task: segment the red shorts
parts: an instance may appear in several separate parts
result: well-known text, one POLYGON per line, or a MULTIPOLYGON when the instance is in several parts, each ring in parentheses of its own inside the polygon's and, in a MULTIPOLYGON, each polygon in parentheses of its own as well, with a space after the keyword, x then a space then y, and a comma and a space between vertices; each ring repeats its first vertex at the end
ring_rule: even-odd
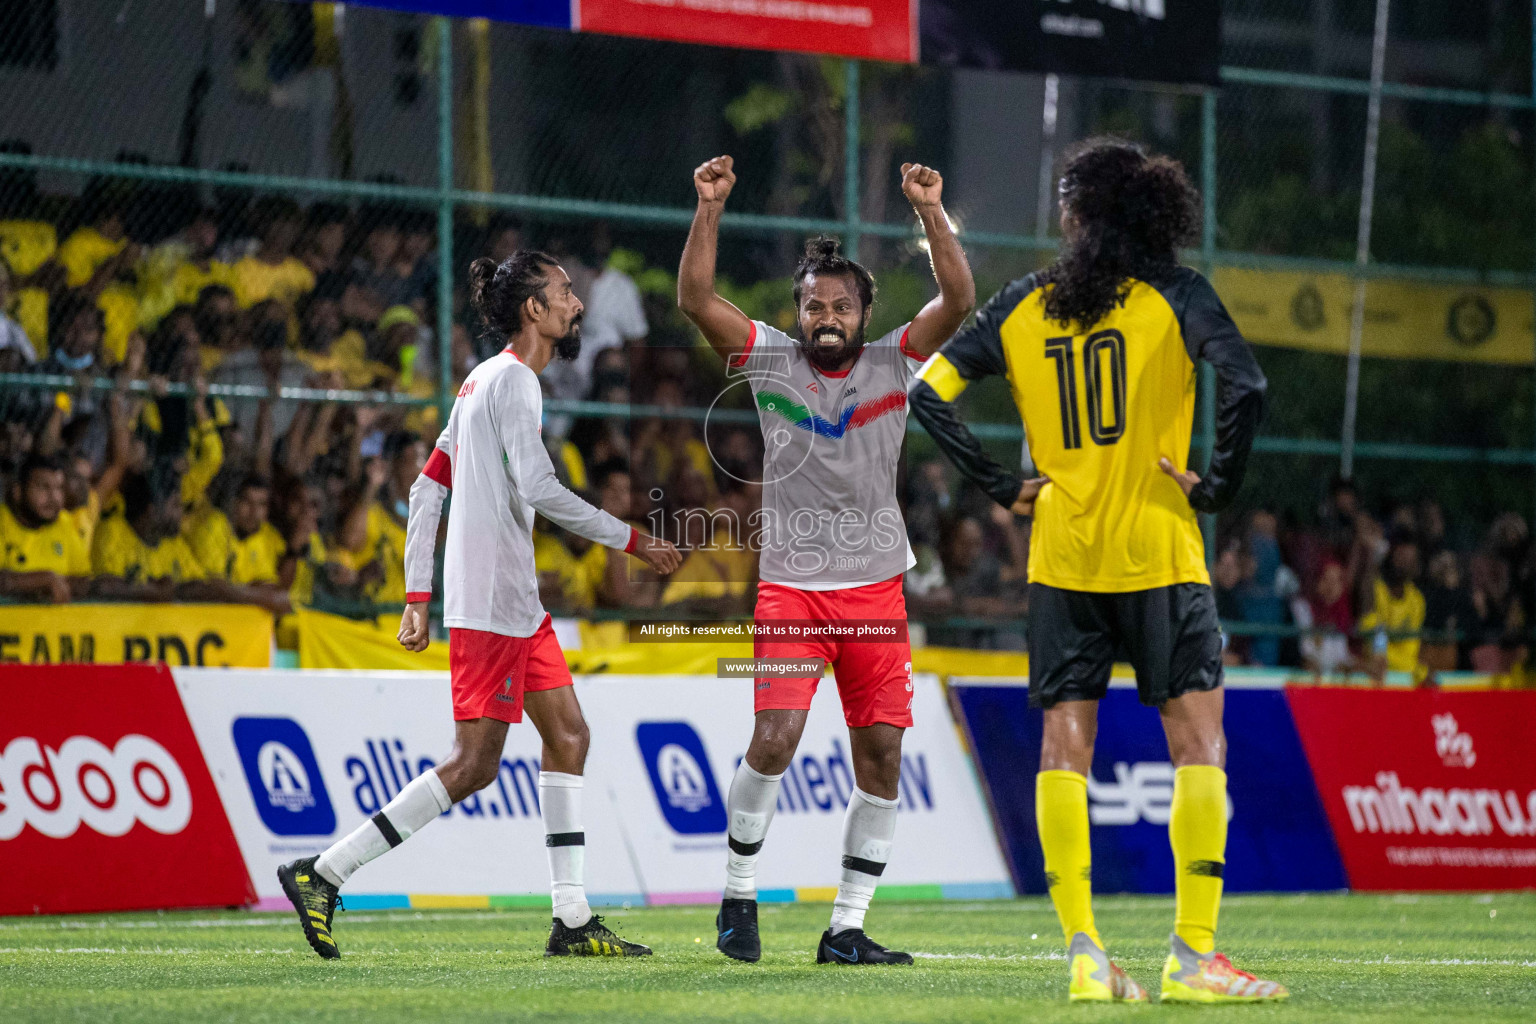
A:
MULTIPOLYGON (((753 643, 755 658, 823 658, 832 666, 848 726, 858 728, 880 723, 906 728, 912 727, 911 701, 913 696, 910 642, 906 634, 906 616, 902 575, 879 583, 841 590, 810 591, 772 583, 760 582, 754 620, 759 623, 771 620, 808 620, 812 622, 901 622, 900 639, 870 642, 830 639, 790 640, 758 639, 753 643)), ((809 709, 821 677, 792 678, 760 677, 755 680, 755 710, 782 709, 809 709)))
POLYGON ((547 614, 537 631, 529 637, 513 637, 476 629, 450 628, 449 648, 454 717, 456 721, 490 718, 509 723, 521 722, 525 692, 549 690, 572 685, 572 678, 547 614))

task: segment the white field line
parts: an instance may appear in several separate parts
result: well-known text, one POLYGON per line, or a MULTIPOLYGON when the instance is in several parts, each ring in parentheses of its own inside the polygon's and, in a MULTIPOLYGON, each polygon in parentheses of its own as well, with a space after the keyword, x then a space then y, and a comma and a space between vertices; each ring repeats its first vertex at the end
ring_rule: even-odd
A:
MULTIPOLYGON (((1328 958, 1328 962, 1344 965, 1409 966, 1510 966, 1526 968, 1536 968, 1536 960, 1488 959, 1442 959, 1438 958, 1424 959, 1389 956, 1377 959, 1328 958)), ((1061 952, 1017 954, 946 953, 912 952, 915 958, 939 960, 995 961, 1064 961, 1067 957, 1061 952)), ((1315 962, 1312 958, 1294 957, 1288 958, 1299 964, 1315 962)))

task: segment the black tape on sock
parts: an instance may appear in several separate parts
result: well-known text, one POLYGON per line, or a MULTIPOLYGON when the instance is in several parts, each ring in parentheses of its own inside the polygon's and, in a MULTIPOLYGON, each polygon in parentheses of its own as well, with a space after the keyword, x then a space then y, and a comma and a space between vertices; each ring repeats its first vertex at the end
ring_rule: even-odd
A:
POLYGON ((384 838, 390 848, 398 847, 404 840, 382 811, 375 814, 371 820, 384 838))
POLYGON ((856 871, 874 876, 880 876, 887 864, 845 854, 842 859, 842 868, 856 871))
POLYGON ((546 835, 546 847, 585 846, 584 832, 568 832, 566 833, 555 833, 546 835))

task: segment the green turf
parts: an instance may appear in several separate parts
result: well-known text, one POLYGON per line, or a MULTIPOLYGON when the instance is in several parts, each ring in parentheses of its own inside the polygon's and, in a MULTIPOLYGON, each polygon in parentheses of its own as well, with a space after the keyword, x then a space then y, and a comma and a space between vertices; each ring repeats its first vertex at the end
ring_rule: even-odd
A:
MULTIPOLYGON (((912 968, 816 967, 812 951, 829 909, 824 905, 766 905, 762 912, 766 957, 755 967, 727 961, 713 950, 712 908, 674 907, 615 912, 610 919, 625 936, 655 945, 658 956, 637 961, 546 960, 540 955, 549 919, 540 909, 339 914, 334 930, 345 954, 340 962, 322 962, 304 947, 297 924, 285 915, 204 912, 0 920, 0 1020, 36 1024, 47 1021, 272 1021, 512 1020, 641 1022, 663 1020, 826 1021, 844 1024, 962 1020, 1032 1022, 1167 1018, 1324 1021, 1536 1021, 1536 893, 1484 896, 1241 896, 1228 898, 1222 910, 1222 946, 1240 966, 1289 985, 1293 995, 1284 1005, 1216 1008, 1070 1006, 1065 1000, 1066 974, 1056 922, 1045 900, 877 903, 869 922, 876 938, 920 954, 912 968)), ((1097 901, 1099 925, 1120 963, 1155 992, 1172 910, 1170 899, 1123 897, 1097 901)))

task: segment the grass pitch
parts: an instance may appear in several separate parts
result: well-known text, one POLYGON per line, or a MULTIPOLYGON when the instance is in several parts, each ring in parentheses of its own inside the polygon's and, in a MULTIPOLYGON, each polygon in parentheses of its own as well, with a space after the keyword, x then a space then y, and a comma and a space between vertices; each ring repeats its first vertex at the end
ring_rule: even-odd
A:
MULTIPOLYGON (((764 905, 762 912, 765 959, 756 966, 730 962, 713 950, 713 907, 666 907, 614 912, 610 918, 626 937, 654 945, 658 955, 641 961, 545 960, 541 954, 550 918, 534 910, 343 913, 335 921, 344 959, 324 963, 308 950, 292 915, 199 912, 0 920, 0 1020, 20 1022, 339 1021, 501 1021, 539 1018, 547 1022, 701 1020, 797 1022, 1068 1021, 1154 1019, 1341 1021, 1536 1021, 1536 893, 1450 896, 1330 895, 1228 897, 1222 909, 1221 945, 1240 966, 1289 985, 1293 996, 1286 1004, 1216 1008, 1070 1006, 1066 1000, 1066 966, 1056 919, 1044 899, 961 903, 876 903, 868 922, 876 938, 919 957, 914 968, 817 967, 813 950, 828 913, 826 905, 764 905)), ((1119 962, 1155 994, 1172 914, 1172 899, 1102 896, 1096 903, 1099 925, 1119 962)))

